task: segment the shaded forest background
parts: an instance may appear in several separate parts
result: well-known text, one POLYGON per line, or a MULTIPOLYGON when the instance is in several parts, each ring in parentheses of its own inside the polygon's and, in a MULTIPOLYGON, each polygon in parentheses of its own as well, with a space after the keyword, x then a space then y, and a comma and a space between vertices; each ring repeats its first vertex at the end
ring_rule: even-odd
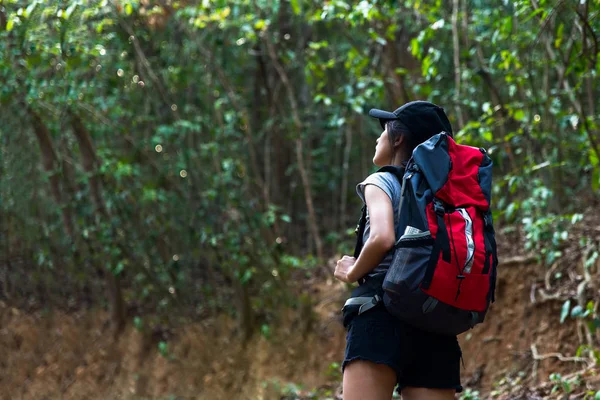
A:
MULTIPOLYGON (((310 322, 311 296, 304 283, 332 278, 328 261, 352 252, 355 226, 361 208, 354 187, 369 171, 379 126, 365 114, 372 107, 392 109, 410 100, 425 99, 446 107, 459 142, 487 148, 494 162, 494 215, 500 234, 510 236, 515 253, 524 249, 549 268, 562 255, 573 225, 594 213, 600 184, 598 107, 599 1, 486 0, 238 1, 40 1, 0 0, 0 299, 25 310, 107 308, 115 337, 129 324, 144 329, 164 331, 179 324, 224 313, 237 318, 239 335, 246 339, 258 333, 268 336, 282 306, 305 310, 310 322)), ((588 319, 591 332, 599 326, 595 289, 585 310, 566 304, 564 314, 588 319)), ((587 268, 596 267, 599 241, 583 234, 576 238, 587 268)))

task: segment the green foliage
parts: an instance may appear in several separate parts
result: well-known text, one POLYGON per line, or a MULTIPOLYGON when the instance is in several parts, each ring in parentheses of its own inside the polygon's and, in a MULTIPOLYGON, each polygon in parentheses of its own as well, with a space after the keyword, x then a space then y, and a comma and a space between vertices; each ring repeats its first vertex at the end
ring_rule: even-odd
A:
MULTIPOLYGON (((598 31, 598 2, 589 2, 589 11, 575 4, 521 1, 505 2, 475 1, 471 7, 454 10, 442 1, 391 2, 382 0, 313 2, 294 0, 287 2, 247 1, 157 2, 88 0, 66 1, 7 1, 3 2, 0 13, 0 107, 2 150, 0 205, 9 239, 2 242, 3 254, 26 259, 29 269, 10 269, 10 288, 23 294, 27 304, 115 303, 105 288, 115 275, 136 329, 149 331, 182 315, 198 318, 218 312, 255 314, 254 328, 267 335, 276 307, 296 301, 291 288, 298 277, 317 275, 328 254, 351 252, 354 226, 360 205, 353 188, 370 170, 378 124, 364 115, 371 106, 391 108, 412 99, 428 99, 446 107, 458 141, 487 148, 495 164, 494 208, 497 226, 523 230, 527 248, 552 265, 588 202, 597 198, 600 176, 597 136, 597 56, 591 33, 598 31)), ((580 319, 586 310, 573 313, 580 319)))
POLYGON ((551 393, 553 394, 559 392, 561 392, 568 395, 568 394, 572 393, 575 388, 579 386, 581 382, 580 377, 576 376, 571 378, 564 378, 561 374, 555 373, 549 376, 550 381, 555 383, 552 389, 551 393))
POLYGON ((168 344, 166 342, 162 341, 158 343, 158 350, 160 355, 166 358, 170 357, 169 356, 168 344))
POLYGON ((479 391, 471 389, 472 388, 466 388, 464 392, 460 395, 459 399, 462 400, 480 400, 479 391))
POLYGON ((334 395, 338 384, 324 386, 314 390, 308 390, 301 385, 298 385, 294 383, 283 383, 275 379, 263 382, 263 388, 270 388, 278 395, 281 400, 334 400, 338 397, 334 395))

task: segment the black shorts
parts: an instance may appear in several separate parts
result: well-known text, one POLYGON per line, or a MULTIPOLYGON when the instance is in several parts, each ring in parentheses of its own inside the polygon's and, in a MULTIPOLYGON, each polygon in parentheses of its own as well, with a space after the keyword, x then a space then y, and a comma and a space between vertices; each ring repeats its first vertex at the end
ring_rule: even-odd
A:
POLYGON ((347 316, 345 323, 348 329, 345 356, 342 366, 342 371, 349 362, 356 360, 365 360, 387 365, 394 369, 397 375, 398 391, 405 387, 413 387, 437 389, 455 389, 458 393, 463 391, 460 381, 460 363, 462 355, 459 343, 455 336, 443 336, 427 332, 409 325, 390 314, 381 302, 375 307, 359 315, 347 316))

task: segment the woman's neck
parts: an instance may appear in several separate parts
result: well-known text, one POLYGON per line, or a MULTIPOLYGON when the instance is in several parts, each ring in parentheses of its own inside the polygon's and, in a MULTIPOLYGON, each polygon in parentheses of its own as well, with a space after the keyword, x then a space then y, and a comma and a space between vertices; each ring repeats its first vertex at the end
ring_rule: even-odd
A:
POLYGON ((392 158, 391 163, 391 165, 400 166, 401 166, 410 159, 410 156, 403 151, 397 151, 392 158))

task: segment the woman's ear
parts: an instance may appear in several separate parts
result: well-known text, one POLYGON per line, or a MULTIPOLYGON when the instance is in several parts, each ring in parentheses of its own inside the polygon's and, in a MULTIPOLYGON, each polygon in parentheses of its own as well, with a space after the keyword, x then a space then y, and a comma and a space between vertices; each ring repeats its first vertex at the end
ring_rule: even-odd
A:
POLYGON ((405 138, 404 134, 401 134, 395 139, 394 144, 394 149, 401 147, 405 140, 405 138))

